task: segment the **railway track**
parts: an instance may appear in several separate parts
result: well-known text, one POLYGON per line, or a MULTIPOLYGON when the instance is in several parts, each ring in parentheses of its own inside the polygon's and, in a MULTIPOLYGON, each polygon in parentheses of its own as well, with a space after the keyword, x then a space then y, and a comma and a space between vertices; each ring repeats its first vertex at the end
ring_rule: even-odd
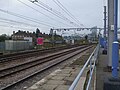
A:
POLYGON ((8 66, 4 68, 5 67, 1 67, 0 70, 0 77, 7 75, 7 72, 8 74, 10 70, 12 74, 14 72, 17 70, 20 70, 25 68, 23 67, 29 68, 29 67, 37 65, 37 64, 46 62, 59 57, 63 55, 64 55, 68 54, 78 49, 84 48, 86 46, 80 46, 80 47, 69 49, 56 53, 55 53, 48 55, 36 58, 32 59, 32 60, 20 63, 18 63, 16 58, 16 61, 17 63, 15 64, 14 62, 14 66, 10 66, 6 65, 8 66))
POLYGON ((43 54, 47 53, 51 53, 57 51, 71 48, 79 46, 77 45, 72 45, 70 46, 63 46, 55 48, 44 49, 38 50, 32 50, 21 52, 9 54, 4 55, 0 55, 0 62, 9 61, 10 60, 14 60, 19 58, 19 59, 31 57, 36 56, 36 57, 43 54))
POLYGON ((81 47, 71 48, 73 49, 64 50, 64 51, 53 54, 47 55, 47 56, 34 59, 28 62, 23 62, 25 63, 15 65, 15 66, 4 68, 0 70, 0 90, 5 90, 12 86, 21 82, 37 74, 42 72, 47 69, 49 69, 49 68, 54 66, 74 56, 77 54, 81 53, 86 50, 92 47, 93 46, 79 46, 81 47))

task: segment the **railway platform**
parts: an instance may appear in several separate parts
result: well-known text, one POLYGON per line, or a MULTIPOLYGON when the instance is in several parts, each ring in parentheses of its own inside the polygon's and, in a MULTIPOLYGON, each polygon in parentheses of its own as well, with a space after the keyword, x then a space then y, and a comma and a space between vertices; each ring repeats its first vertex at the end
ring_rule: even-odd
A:
MULTIPOLYGON (((99 55, 99 59, 98 57, 99 61, 96 68, 96 90, 103 90, 104 84, 105 79, 109 77, 112 77, 112 71, 108 66, 107 68, 107 63, 108 59, 107 61, 107 55, 104 55, 100 53, 99 55)), ((119 76, 120 78, 120 72, 118 72, 119 76)), ((118 89, 119 90, 120 90, 120 88, 118 89)), ((120 55, 120 52, 119 53, 120 55)), ((120 68, 120 65, 119 66, 120 68)))
POLYGON ((96 90, 103 90, 104 81, 105 77, 110 76, 111 75, 111 71, 108 70, 107 65, 107 55, 104 55, 100 53, 99 57, 99 61, 97 65, 96 72, 96 90))

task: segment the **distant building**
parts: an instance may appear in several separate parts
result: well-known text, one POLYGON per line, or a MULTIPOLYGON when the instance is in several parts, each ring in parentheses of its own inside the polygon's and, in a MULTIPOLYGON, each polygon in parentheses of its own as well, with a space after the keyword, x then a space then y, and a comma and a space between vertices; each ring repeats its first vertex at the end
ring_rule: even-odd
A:
POLYGON ((12 40, 21 40, 31 42, 33 42, 34 45, 36 42, 36 36, 34 32, 33 33, 28 31, 26 32, 27 31, 22 31, 18 30, 18 32, 13 31, 13 33, 11 37, 12 37, 12 40))
MULTIPOLYGON (((28 31, 24 31, 18 30, 18 32, 13 31, 13 33, 11 37, 12 37, 12 40, 16 40, 19 41, 17 40, 23 41, 27 41, 31 42, 35 45, 37 45, 37 38, 42 38, 46 41, 42 41, 45 43, 45 42, 50 43, 53 41, 52 36, 51 34, 46 34, 39 31, 41 30, 37 29, 35 33, 34 31, 33 33, 28 31)), ((56 33, 55 31, 54 37, 54 41, 57 41, 55 42, 60 43, 61 40, 62 42, 62 37, 61 36, 56 34, 56 33)), ((52 33, 52 32, 51 31, 51 33, 52 33)))

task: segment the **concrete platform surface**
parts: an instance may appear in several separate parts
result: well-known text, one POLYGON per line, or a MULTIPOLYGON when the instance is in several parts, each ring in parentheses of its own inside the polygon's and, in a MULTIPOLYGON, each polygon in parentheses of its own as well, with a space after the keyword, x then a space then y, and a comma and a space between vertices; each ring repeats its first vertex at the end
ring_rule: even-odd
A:
MULTIPOLYGON (((34 85, 27 89, 28 90, 68 90, 70 86, 78 74, 82 67, 83 66, 79 67, 81 66, 73 66, 75 67, 69 66, 71 67, 66 67, 62 69, 59 69, 55 71, 38 82, 34 84, 34 85)), ((79 82, 79 87, 81 87, 81 89, 77 87, 76 90, 83 90, 84 83, 86 79, 86 74, 83 74, 82 78, 79 80, 82 82, 79 82)), ((85 73, 88 71, 87 68, 85 73)))
MULTIPOLYGON (((104 54, 100 53, 97 66, 96 71, 96 90, 103 90, 103 87, 105 78, 111 77, 112 75, 111 69, 107 67, 108 63, 107 64, 108 59, 107 61, 107 55, 102 55, 104 54)), ((120 72, 119 75, 120 77, 120 72)), ((119 90, 120 90, 120 89, 119 88, 119 90)))

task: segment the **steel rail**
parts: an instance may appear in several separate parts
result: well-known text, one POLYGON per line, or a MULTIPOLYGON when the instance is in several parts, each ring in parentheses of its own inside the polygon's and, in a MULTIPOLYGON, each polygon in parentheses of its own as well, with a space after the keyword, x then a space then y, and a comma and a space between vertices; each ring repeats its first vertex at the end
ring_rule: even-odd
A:
MULTIPOLYGON (((56 51, 66 49, 68 49, 79 45, 73 45, 75 46, 71 45, 73 46, 63 46, 55 48, 43 49, 37 50, 33 50, 22 52, 9 54, 4 55, 0 55, 0 62, 9 61, 9 60, 13 60, 19 57, 19 58, 25 57, 29 57, 33 55, 36 55, 40 53, 40 54, 44 53, 53 52, 51 51, 56 51), (32 55, 29 55, 30 54, 32 55), (21 57, 21 56, 22 56, 23 57, 21 57)), ((83 46, 82 44, 81 46, 83 46)))
POLYGON ((51 55, 46 56, 38 59, 35 59, 35 60, 24 63, 20 64, 10 67, 0 70, 0 73, 5 72, 3 75, 0 75, 0 79, 1 78, 14 73, 18 71, 12 69, 19 69, 17 70, 22 71, 23 70, 37 65, 40 64, 47 62, 51 60, 59 57, 70 53, 78 49, 84 48, 86 46, 80 46, 82 47, 78 47, 74 49, 74 48, 70 50, 65 51, 51 55), (11 70, 13 72, 8 73, 8 70, 11 70), (23 67, 20 69, 18 68, 23 67))
POLYGON ((61 59, 56 62, 49 65, 48 66, 41 69, 40 70, 33 73, 29 75, 28 75, 25 77, 21 79, 17 80, 17 81, 7 85, 6 87, 2 87, 1 90, 5 90, 12 86, 13 86, 31 77, 35 76, 35 75, 44 71, 62 62, 78 54, 83 52, 83 51, 87 50, 93 46, 87 46, 89 47, 85 48, 79 52, 78 53, 74 53, 74 54, 68 57, 67 57, 63 60, 61 60, 61 59))
MULTIPOLYGON (((38 58, 31 61, 21 63, 20 65, 22 65, 26 63, 29 63, 40 60, 52 57, 56 55, 56 56, 60 54, 66 53, 66 54, 78 49, 80 49, 85 47, 87 46, 78 46, 80 47, 76 47, 69 49, 67 49, 63 51, 54 53, 44 56, 38 57, 38 58)), ((16 65, 11 67, 7 67, 9 68, 12 68, 16 66, 19 66, 19 64, 16 65)), ((0 69, 0 71, 6 70, 4 69, 0 69)), ((16 58, 16 60, 17 60, 17 59, 16 58)), ((6 69, 7 69, 7 68, 6 67, 6 69)))

